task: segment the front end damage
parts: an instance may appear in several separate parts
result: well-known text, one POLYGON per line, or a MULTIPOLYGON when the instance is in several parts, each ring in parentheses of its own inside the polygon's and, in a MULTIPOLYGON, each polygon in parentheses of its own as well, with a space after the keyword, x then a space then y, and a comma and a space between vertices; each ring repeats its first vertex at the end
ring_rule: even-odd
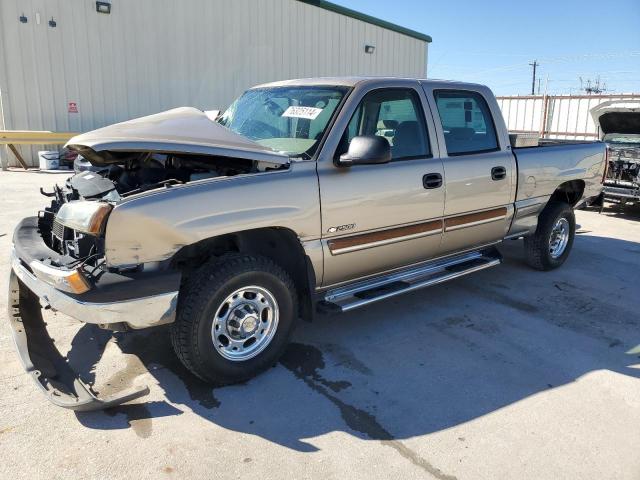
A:
MULTIPOLYGON (((43 238, 51 234, 43 225, 42 216, 25 218, 14 232, 8 300, 8 313, 12 334, 23 366, 50 401, 61 407, 82 411, 104 409, 136 399, 147 394, 149 390, 145 387, 125 391, 106 398, 98 398, 89 386, 81 380, 58 349, 48 332, 43 317, 43 308, 59 312, 86 323, 92 323, 108 329, 120 330, 130 328, 140 328, 172 322, 175 315, 181 274, 175 271, 153 272, 118 272, 103 268, 95 244, 100 241, 97 237, 89 251, 95 252, 80 258, 72 256, 83 250, 67 248, 59 251, 53 250, 51 246, 59 247, 60 242, 47 244, 43 238)), ((79 235, 75 233, 70 243, 77 243, 79 235)))
POLYGON ((41 191, 51 202, 36 216, 23 219, 14 231, 9 294, 9 319, 16 346, 24 367, 51 401, 62 407, 83 411, 107 408, 136 399, 148 393, 148 387, 143 387, 101 399, 75 374, 47 331, 42 314, 42 307, 65 314, 77 320, 113 330, 139 329, 172 323, 175 317, 182 272, 168 259, 138 264, 120 264, 110 261, 105 234, 110 215, 129 200, 199 182, 288 168, 289 159, 225 129, 195 109, 177 109, 168 112, 108 127, 73 138, 67 146, 88 159, 98 169, 77 174, 50 192, 41 191))
POLYGON ((636 202, 640 201, 640 101, 615 100, 602 103, 591 110, 591 114, 599 131, 601 140, 607 142, 608 167, 604 185, 604 195, 606 199, 621 203, 636 202))
POLYGON ((608 156, 609 162, 607 174, 604 185, 605 198, 614 199, 621 203, 634 202, 640 201, 640 133, 637 146, 629 145, 626 146, 609 143, 609 151, 608 156))

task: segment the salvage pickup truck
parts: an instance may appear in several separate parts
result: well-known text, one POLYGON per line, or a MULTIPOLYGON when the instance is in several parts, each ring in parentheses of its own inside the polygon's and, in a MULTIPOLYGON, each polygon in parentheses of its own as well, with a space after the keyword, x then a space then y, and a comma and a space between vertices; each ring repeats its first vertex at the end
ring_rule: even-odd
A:
POLYGON ((51 401, 61 406, 81 410, 104 408, 134 399, 148 392, 143 388, 102 398, 68 372, 69 366, 52 343, 42 320, 41 305, 107 329, 121 331, 170 324, 172 343, 178 357, 193 374, 215 385, 244 381, 275 363, 283 352, 298 319, 310 319, 318 312, 343 312, 500 264, 501 256, 495 246, 504 240, 524 237, 527 263, 541 271, 561 266, 571 251, 575 232, 574 208, 600 199, 605 168, 605 144, 598 142, 514 148, 495 99, 488 87, 474 84, 399 78, 320 78, 277 82, 249 89, 216 119, 194 108, 180 108, 110 126, 73 137, 66 146, 100 168, 75 175, 46 194, 52 205, 21 222, 14 233, 9 318, 22 362, 51 401))
POLYGON ((628 202, 636 203, 640 201, 640 100, 615 100, 601 103, 591 110, 591 115, 598 129, 601 140, 605 142, 608 148, 608 167, 604 185, 604 199, 615 201, 622 205, 628 202))

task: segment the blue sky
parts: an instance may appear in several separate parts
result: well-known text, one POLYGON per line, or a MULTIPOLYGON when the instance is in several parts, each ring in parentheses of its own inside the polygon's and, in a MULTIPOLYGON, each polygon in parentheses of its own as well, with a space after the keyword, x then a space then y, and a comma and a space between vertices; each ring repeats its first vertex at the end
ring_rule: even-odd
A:
POLYGON ((531 68, 528 64, 537 59, 540 64, 538 70, 543 91, 548 76, 548 93, 577 93, 580 88, 580 77, 594 81, 598 76, 610 92, 640 92, 640 0, 609 0, 605 1, 585 0, 539 0, 532 2, 492 0, 331 0, 336 3, 430 35, 434 38, 429 50, 428 77, 473 81, 487 84, 498 94, 528 94, 531 89, 531 68))

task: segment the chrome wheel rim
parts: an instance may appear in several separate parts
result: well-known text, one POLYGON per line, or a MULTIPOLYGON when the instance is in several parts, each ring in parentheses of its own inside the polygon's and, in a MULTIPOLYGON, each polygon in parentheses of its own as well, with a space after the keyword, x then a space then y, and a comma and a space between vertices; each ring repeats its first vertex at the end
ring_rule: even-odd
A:
POLYGON ((277 329, 279 317, 278 305, 273 294, 265 288, 257 286, 247 286, 236 290, 225 298, 217 310, 213 320, 211 332, 213 343, 218 353, 226 359, 232 361, 245 361, 258 355, 269 345, 273 338, 277 329))
POLYGON ((564 252, 568 243, 570 234, 570 226, 568 220, 562 217, 557 220, 552 229, 549 244, 549 251, 552 258, 556 259, 561 256, 564 252))

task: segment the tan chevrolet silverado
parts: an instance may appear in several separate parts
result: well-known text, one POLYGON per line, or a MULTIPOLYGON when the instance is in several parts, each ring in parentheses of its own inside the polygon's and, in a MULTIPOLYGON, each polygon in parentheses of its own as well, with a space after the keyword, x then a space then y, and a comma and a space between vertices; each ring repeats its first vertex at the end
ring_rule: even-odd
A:
POLYGON ((342 312, 500 264, 501 257, 495 246, 505 239, 523 238, 529 265, 544 271, 561 266, 571 251, 575 232, 574 208, 600 199, 606 159, 604 143, 547 144, 521 149, 513 145, 495 99, 488 87, 473 84, 401 78, 319 78, 272 83, 249 89, 216 119, 194 108, 180 108, 95 130, 75 137, 67 145, 98 168, 75 175, 49 193, 52 205, 21 222, 14 233, 9 315, 17 348, 25 367, 54 404, 78 410, 105 408, 145 395, 144 388, 101 398, 69 371, 69 366, 54 346, 42 320, 41 306, 111 330, 139 329, 169 324, 175 353, 192 373, 214 385, 243 381, 272 365, 282 354, 298 319, 311 319, 317 312, 342 312))

